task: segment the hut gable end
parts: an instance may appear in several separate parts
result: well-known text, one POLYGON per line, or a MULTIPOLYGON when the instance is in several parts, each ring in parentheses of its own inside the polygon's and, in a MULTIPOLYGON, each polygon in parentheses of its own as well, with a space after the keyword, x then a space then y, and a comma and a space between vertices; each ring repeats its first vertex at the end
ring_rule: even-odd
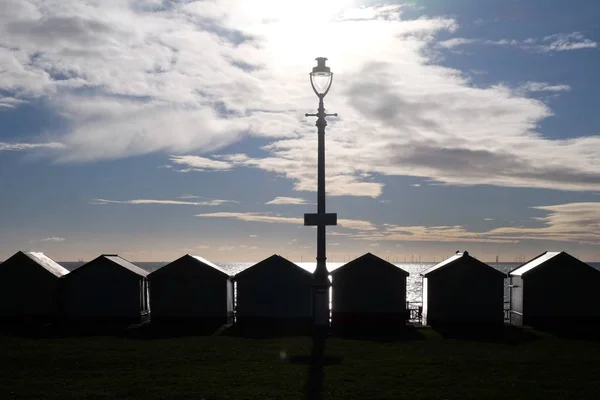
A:
POLYGON ((20 251, 11 256, 10 258, 0 265, 0 269, 3 268, 23 267, 25 265, 41 267, 40 269, 46 271, 55 277, 59 278, 69 273, 69 271, 43 253, 39 252, 28 252, 20 251))
POLYGON ((332 276, 347 274, 359 269, 366 269, 370 272, 376 273, 378 271, 390 275, 398 274, 406 277, 410 274, 408 272, 385 260, 370 253, 367 253, 362 256, 355 259, 345 264, 331 272, 332 276))
POLYGON ((559 252, 545 252, 524 264, 518 267, 509 273, 510 276, 519 276, 524 277, 535 274, 558 265, 568 265, 571 269, 575 268, 580 269, 580 268, 590 270, 586 272, 598 272, 600 275, 600 271, 596 269, 584 262, 563 251, 559 252))
POLYGON ((473 272, 477 271, 479 273, 487 273, 505 278, 507 274, 469 255, 466 251, 461 253, 459 252, 447 259, 435 265, 422 273, 421 276, 426 277, 439 274, 457 267, 464 269, 466 267, 473 270, 473 272))
POLYGON ((313 278, 313 274, 292 262, 278 255, 272 255, 266 259, 242 271, 235 276, 235 280, 253 279, 256 277, 270 276, 271 278, 280 277, 287 279, 293 278, 294 279, 304 279, 311 282, 313 278))
POLYGON ((149 280, 155 279, 172 274, 181 275, 181 274, 194 276, 200 273, 203 274, 207 273, 209 274, 214 273, 215 276, 221 276, 227 278, 231 277, 231 275, 215 264, 208 261, 201 257, 187 254, 178 259, 162 267, 148 275, 149 280))

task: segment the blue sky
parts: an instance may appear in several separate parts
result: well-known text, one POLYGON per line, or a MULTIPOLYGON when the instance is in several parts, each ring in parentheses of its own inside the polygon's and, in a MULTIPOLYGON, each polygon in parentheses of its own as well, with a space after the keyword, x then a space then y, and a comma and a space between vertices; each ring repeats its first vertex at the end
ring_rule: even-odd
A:
POLYGON ((546 250, 565 250, 587 261, 599 261, 600 233, 600 115, 596 111, 600 95, 600 5, 593 1, 420 1, 377 3, 348 0, 286 2, 172 1, 10 0, 0 11, 0 245, 0 260, 19 250, 41 250, 57 260, 88 260, 101 253, 118 253, 132 261, 169 261, 189 252, 217 261, 256 261, 275 253, 300 261, 315 259, 316 230, 301 225, 304 212, 316 212, 316 131, 314 120, 303 116, 318 107, 307 78, 317 56, 326 56, 336 78, 325 100, 327 111, 341 114, 327 125, 327 209, 338 214, 339 226, 328 229, 328 258, 336 262, 368 251, 401 261, 414 255, 427 262, 466 249, 483 260, 528 258, 546 250))

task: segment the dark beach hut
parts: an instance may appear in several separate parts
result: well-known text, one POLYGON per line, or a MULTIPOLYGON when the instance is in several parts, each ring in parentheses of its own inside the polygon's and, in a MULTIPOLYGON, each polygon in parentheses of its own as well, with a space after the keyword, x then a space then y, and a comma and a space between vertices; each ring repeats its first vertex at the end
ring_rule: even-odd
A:
POLYGON ((19 251, 0 265, 0 318, 6 322, 31 321, 50 322, 56 317, 58 312, 56 297, 59 278, 69 274, 67 270, 43 253, 39 252, 27 252, 19 251))
POLYGON ((153 325, 158 324, 217 326, 232 322, 233 312, 233 285, 230 275, 218 266, 198 256, 186 254, 182 257, 149 274, 150 292, 151 320, 153 325))
POLYGON ((527 325, 537 327, 556 327, 569 325, 574 326, 578 324, 598 324, 600 317, 600 271, 581 261, 565 252, 545 252, 509 273, 510 281, 510 320, 513 325, 527 325))
POLYGON ((481 329, 488 328, 502 327, 504 323, 504 284, 505 274, 469 255, 468 251, 460 252, 432 267, 421 274, 423 278, 423 323, 427 325, 454 328, 477 327, 481 329))
POLYGON ((370 253, 368 253, 332 271, 332 315, 331 320, 332 328, 339 329, 372 327, 371 328, 384 328, 403 326, 408 318, 406 303, 406 284, 409 273, 398 267, 370 253))
POLYGON ((147 272, 117 255, 104 254, 81 266, 62 278, 60 284, 60 306, 62 316, 68 321, 127 324, 140 322, 141 318, 147 316, 149 309, 148 295, 147 272))
POLYGON ((298 330, 311 327, 313 308, 313 297, 312 293, 313 277, 311 273, 279 255, 274 255, 244 270, 235 276, 237 294, 236 323, 240 328, 254 328, 271 329, 284 328, 298 330))

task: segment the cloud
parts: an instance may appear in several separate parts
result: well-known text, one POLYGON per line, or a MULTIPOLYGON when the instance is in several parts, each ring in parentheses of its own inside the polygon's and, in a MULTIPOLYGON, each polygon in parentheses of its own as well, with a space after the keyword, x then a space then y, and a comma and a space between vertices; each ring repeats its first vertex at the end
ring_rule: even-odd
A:
POLYGON ((534 209, 546 212, 545 216, 533 218, 541 222, 545 225, 539 228, 513 227, 507 227, 497 228, 489 232, 489 235, 494 235, 498 237, 508 237, 516 239, 551 240, 596 245, 600 244, 600 202, 586 202, 582 203, 569 203, 557 205, 531 207, 534 209))
POLYGON ((48 237, 43 239, 39 240, 42 242, 62 242, 66 240, 65 238, 61 237, 48 237))
POLYGON ((0 94, 0 112, 4 110, 15 108, 16 106, 20 104, 25 103, 25 101, 12 97, 5 97, 0 94))
POLYGON ((220 246, 217 250, 220 251, 229 251, 234 249, 235 247, 236 246, 231 246, 224 245, 220 246))
POLYGON ((443 41, 438 42, 437 46, 442 48, 451 49, 462 46, 480 43, 478 44, 519 47, 524 50, 529 50, 544 53, 558 52, 594 48, 598 47, 597 43, 587 38, 580 32, 575 32, 571 33, 560 33, 547 36, 543 38, 528 38, 524 40, 511 39, 487 40, 472 38, 453 38, 443 41))
MULTIPOLYGON (((350 236, 356 240, 364 240, 378 242, 382 241, 417 242, 470 242, 511 244, 526 240, 567 242, 594 245, 600 245, 600 202, 589 202, 585 203, 570 203, 547 206, 536 206, 532 208, 541 212, 546 212, 545 216, 537 217, 533 219, 542 223, 542 227, 502 227, 480 232, 472 232, 460 225, 450 226, 401 226, 385 224, 377 232, 363 232, 350 236)), ((492 221, 492 218, 485 218, 486 221, 492 221)))
MULTIPOLYGON (((215 213, 208 213, 195 215, 198 217, 213 218, 224 218, 235 219, 250 222, 276 223, 302 225, 304 224, 304 218, 286 217, 277 215, 273 215, 265 213, 251 213, 229 212, 217 212, 215 213)), ((373 231, 377 229, 372 223, 368 221, 348 219, 338 219, 338 226, 347 229, 366 231, 373 231)))
POLYGON ((255 234, 251 234, 247 236, 254 238, 258 237, 259 236, 255 234))
POLYGON ((447 40, 438 42, 438 46, 445 48, 450 49, 460 46, 466 45, 478 42, 478 40, 476 39, 460 38, 453 38, 447 40))
POLYGON ((199 202, 172 200, 141 199, 127 200, 118 201, 118 200, 97 199, 93 199, 90 204, 100 205, 111 204, 119 204, 142 205, 152 204, 167 205, 181 205, 204 206, 217 206, 228 203, 237 203, 236 201, 226 200, 218 200, 218 199, 199 202))
POLYGON ((0 142, 0 151, 22 151, 36 149, 43 149, 41 148, 50 149, 60 149, 65 148, 63 144, 55 142, 41 143, 12 143, 0 142))
POLYGON ((232 166, 230 163, 206 158, 197 156, 191 156, 171 156, 170 160, 175 164, 188 166, 189 167, 183 171, 188 171, 192 170, 196 171, 215 170, 219 171, 230 170, 232 166))
POLYGON ((528 82, 522 85, 516 89, 516 93, 522 93, 524 94, 532 92, 556 92, 571 91, 571 86, 563 84, 554 85, 544 82, 539 82, 531 81, 533 82, 528 82))
POLYGON ((484 218, 484 221, 494 221, 494 218, 484 218))
MULTIPOLYGON (((458 25, 453 18, 431 17, 410 18, 401 6, 367 6, 341 12, 351 1, 260 2, 134 2, 29 1, 6 0, 0 18, 0 65, 4 65, 0 91, 4 96, 25 101, 44 100, 48 107, 67 121, 66 130, 46 132, 49 141, 62 144, 48 153, 61 162, 80 162, 127 157, 157 152, 170 155, 172 164, 190 170, 224 171, 237 167, 251 167, 281 175, 292 182, 295 191, 316 191, 317 141, 313 119, 302 115, 318 106, 306 78, 315 54, 327 54, 336 78, 325 104, 329 112, 339 112, 339 118, 330 118, 327 130, 327 194, 335 196, 379 197, 384 189, 382 176, 412 176, 445 185, 488 185, 566 190, 600 190, 600 136, 546 140, 539 131, 540 124, 554 113, 547 105, 503 84, 474 85, 468 73, 440 65, 435 52, 438 34, 457 31, 458 25), (237 153, 217 157, 227 146, 248 138, 259 138, 266 144, 251 155, 237 153)), ((518 47, 538 52, 556 52, 596 47, 596 43, 576 32, 537 39, 483 41, 487 44, 518 47)), ((455 40, 446 47, 465 46, 474 39, 455 40)))
POLYGON ((265 203, 265 205, 301 205, 308 204, 305 199, 300 198, 286 197, 276 197, 276 198, 265 203))
POLYGON ((548 36, 543 39, 544 42, 549 43, 539 47, 544 51, 550 52, 555 51, 566 51, 583 49, 588 48, 597 48, 597 43, 589 39, 585 38, 583 34, 579 32, 572 32, 574 33, 567 34, 561 33, 548 36))

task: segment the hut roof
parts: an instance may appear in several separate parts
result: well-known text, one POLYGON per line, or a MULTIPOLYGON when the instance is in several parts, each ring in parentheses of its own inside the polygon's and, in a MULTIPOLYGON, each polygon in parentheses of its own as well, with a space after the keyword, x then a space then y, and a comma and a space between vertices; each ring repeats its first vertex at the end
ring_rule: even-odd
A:
POLYGON ((345 268, 354 265, 360 264, 364 262, 376 262, 380 264, 389 266, 394 268, 398 270, 406 276, 409 276, 409 272, 406 271, 392 263, 389 262, 369 252, 353 260, 330 272, 332 276, 345 268))
POLYGON ((162 271, 165 271, 168 266, 178 261, 183 259, 187 259, 192 261, 212 268, 228 276, 231 276, 231 274, 215 264, 199 256, 187 254, 174 261, 160 268, 153 272, 148 275, 150 277, 154 276, 158 274, 162 271))
POLYGON ((281 263, 284 265, 288 265, 312 278, 313 274, 305 269, 281 256, 276 254, 275 254, 251 266, 236 274, 235 277, 236 279, 240 277, 245 275, 250 272, 251 273, 255 268, 259 268, 260 266, 276 262, 281 263))
POLYGON ((140 276, 145 277, 148 275, 148 272, 135 265, 128 261, 117 255, 102 255, 102 257, 140 276))
POLYGON ((478 263, 494 271, 503 276, 507 276, 504 273, 484 263, 469 255, 467 251, 457 252, 451 257, 439 263, 428 269, 420 275, 424 277, 432 273, 441 269, 452 265, 464 260, 469 259, 478 263))
POLYGON ((43 253, 44 252, 20 252, 48 271, 57 277, 63 276, 69 273, 69 271, 43 253))
POLYGON ((571 259, 576 262, 583 264, 595 270, 597 270, 589 265, 581 261, 567 253, 563 251, 557 252, 548 252, 546 251, 529 261, 510 272, 509 273, 510 276, 521 276, 525 275, 536 268, 543 265, 552 259, 556 257, 567 257, 571 259))
POLYGON ((79 271, 85 269, 88 265, 93 263, 98 260, 103 259, 110 261, 112 263, 124 268, 129 271, 139 276, 143 277, 147 277, 148 272, 135 265, 119 256, 115 254, 104 254, 91 261, 79 267, 70 273, 69 275, 74 275, 79 271))

